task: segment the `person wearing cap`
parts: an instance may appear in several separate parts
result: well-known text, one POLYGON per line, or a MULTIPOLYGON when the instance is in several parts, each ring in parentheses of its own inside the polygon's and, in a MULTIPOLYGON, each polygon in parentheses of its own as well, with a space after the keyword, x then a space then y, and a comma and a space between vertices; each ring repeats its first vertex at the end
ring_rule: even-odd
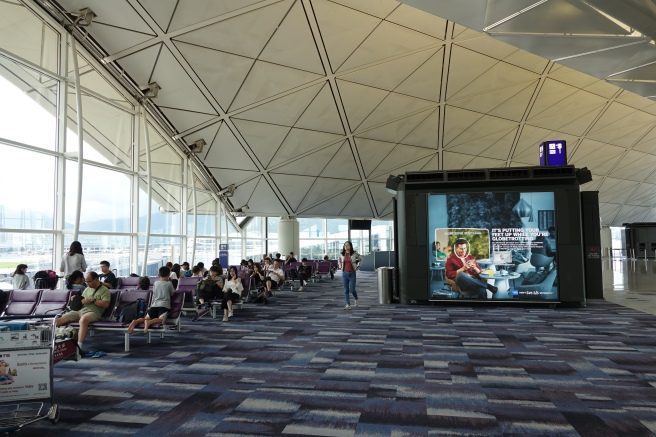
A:
POLYGON ((181 271, 180 269, 181 276, 187 277, 191 277, 192 273, 191 269, 190 268, 190 264, 186 261, 181 264, 181 271))

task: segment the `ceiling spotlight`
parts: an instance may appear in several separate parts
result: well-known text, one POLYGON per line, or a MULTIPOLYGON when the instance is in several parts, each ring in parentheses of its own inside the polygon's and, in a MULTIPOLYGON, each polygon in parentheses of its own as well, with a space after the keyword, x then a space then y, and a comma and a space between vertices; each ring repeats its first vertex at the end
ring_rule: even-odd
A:
POLYGON ((188 147, 191 151, 192 152, 197 154, 202 152, 203 149, 206 144, 206 143, 204 139, 200 139, 189 145, 188 146, 188 147))
POLYGON ((218 195, 222 195, 227 198, 233 196, 236 188, 234 184, 232 184, 218 192, 218 195))
POLYGON ((387 180, 386 183, 386 188, 388 192, 394 196, 397 194, 398 188, 400 184, 403 180, 403 176, 398 176, 390 175, 387 180))
POLYGON ((144 97, 151 98, 156 98, 161 87, 156 83, 158 82, 150 82, 146 87, 142 87, 141 90, 144 95, 144 97))
POLYGON ((246 216, 249 210, 249 209, 248 205, 244 205, 243 207, 237 208, 233 210, 233 213, 235 217, 241 217, 246 216))
POLYGON ((91 25, 93 20, 97 15, 89 8, 84 8, 78 11, 70 13, 71 16, 75 18, 72 26, 85 26, 87 27, 91 25))

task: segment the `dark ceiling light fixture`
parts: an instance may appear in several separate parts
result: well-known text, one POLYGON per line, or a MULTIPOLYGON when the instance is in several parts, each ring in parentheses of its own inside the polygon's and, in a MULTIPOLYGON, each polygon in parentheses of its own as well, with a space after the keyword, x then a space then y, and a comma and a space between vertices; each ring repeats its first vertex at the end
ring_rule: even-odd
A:
POLYGON ((233 210, 233 215, 236 217, 243 217, 247 215, 249 211, 249 208, 247 204, 239 208, 237 208, 233 210))
POLYGON ((403 176, 399 175, 400 176, 390 175, 387 180, 386 183, 386 188, 388 192, 394 196, 396 196, 398 189, 399 186, 403 180, 403 176))
POLYGON ((156 98, 161 87, 156 83, 158 82, 150 82, 146 87, 142 87, 140 88, 145 98, 156 98))
POLYGON ((206 143, 204 139, 200 139, 193 142, 195 143, 190 144, 187 146, 191 152, 197 154, 201 153, 206 143))
POLYGON ((88 27, 92 25, 93 19, 97 16, 91 9, 87 7, 74 12, 69 13, 70 16, 74 18, 72 26, 81 27, 88 27))
POLYGON ((217 193, 218 195, 223 196, 227 198, 231 197, 234 195, 236 188, 237 187, 233 184, 232 184, 217 193))

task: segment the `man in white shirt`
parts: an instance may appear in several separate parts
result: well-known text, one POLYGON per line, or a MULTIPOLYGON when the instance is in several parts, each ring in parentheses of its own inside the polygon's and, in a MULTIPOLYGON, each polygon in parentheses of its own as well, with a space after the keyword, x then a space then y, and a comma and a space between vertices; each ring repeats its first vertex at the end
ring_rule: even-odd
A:
MULTIPOLYGON (((271 290, 279 288, 280 285, 285 278, 284 271, 280 268, 280 264, 278 260, 275 260, 271 269, 267 271, 266 286, 267 292, 267 296, 270 295, 271 290)), ((266 298, 264 303, 267 303, 266 298)))

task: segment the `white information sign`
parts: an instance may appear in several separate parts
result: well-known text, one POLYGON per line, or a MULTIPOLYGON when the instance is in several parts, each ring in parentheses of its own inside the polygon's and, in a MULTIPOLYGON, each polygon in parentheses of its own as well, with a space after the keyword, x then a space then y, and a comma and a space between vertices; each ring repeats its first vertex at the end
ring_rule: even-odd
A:
POLYGON ((4 331, 0 332, 0 350, 22 347, 39 347, 41 344, 41 330, 21 330, 17 331, 4 331))
POLYGON ((18 350, 6 350, 0 351, 0 398, 3 402, 8 401, 17 401, 50 398, 51 394, 50 374, 51 352, 49 348, 18 350))

